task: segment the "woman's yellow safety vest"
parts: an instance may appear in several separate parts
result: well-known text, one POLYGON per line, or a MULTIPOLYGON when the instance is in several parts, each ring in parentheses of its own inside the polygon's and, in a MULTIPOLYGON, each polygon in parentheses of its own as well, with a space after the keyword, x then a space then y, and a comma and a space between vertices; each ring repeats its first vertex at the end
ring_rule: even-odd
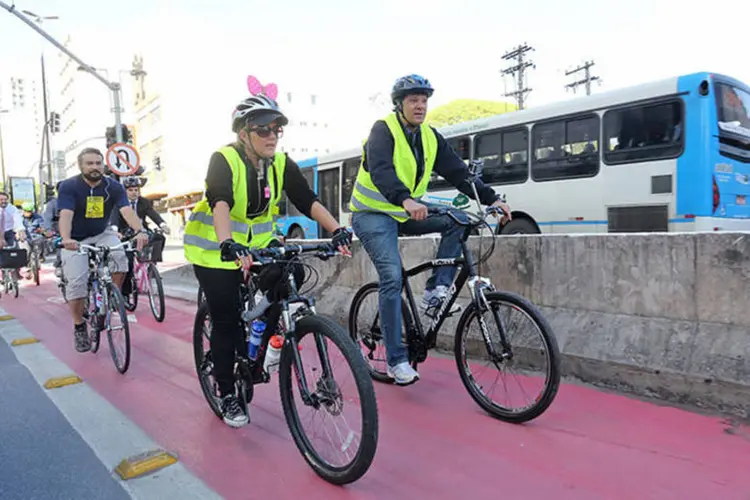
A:
MULTIPOLYGON (((425 124, 420 125, 422 143, 424 155, 424 172, 419 184, 415 186, 416 182, 417 168, 416 159, 408 142, 397 116, 395 112, 384 119, 394 139, 393 163, 398 177, 409 190, 413 199, 420 199, 426 192, 437 154, 437 138, 432 128, 425 124)), ((409 219, 408 213, 402 207, 390 203, 380 192, 372 181, 369 173, 363 166, 365 162, 365 148, 363 148, 362 160, 358 172, 349 207, 352 212, 365 211, 386 213, 401 223, 409 219)))
MULTIPOLYGON (((273 241, 276 228, 276 216, 279 212, 278 205, 283 189, 283 182, 287 156, 283 153, 275 153, 273 168, 277 175, 268 175, 267 182, 271 195, 266 212, 254 218, 247 218, 248 195, 247 180, 247 167, 236 150, 231 146, 225 146, 218 151, 223 154, 231 168, 234 204, 230 211, 231 235, 234 241, 251 248, 265 248, 273 241)), ((195 207, 185 228, 184 237, 184 254, 187 261, 193 264, 209 268, 238 269, 236 262, 221 262, 220 245, 215 230, 212 211, 205 196, 195 207)))

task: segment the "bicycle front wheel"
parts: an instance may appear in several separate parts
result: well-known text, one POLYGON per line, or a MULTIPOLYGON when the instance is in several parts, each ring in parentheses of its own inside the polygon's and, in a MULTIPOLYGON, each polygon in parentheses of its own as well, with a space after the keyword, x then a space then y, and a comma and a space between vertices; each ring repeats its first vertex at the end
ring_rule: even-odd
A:
POLYGON ((163 322, 165 315, 165 300, 162 279, 155 264, 149 264, 147 274, 150 284, 148 288, 149 301, 151 310, 157 322, 163 322))
POLYGON ((106 319, 106 325, 109 347, 114 364, 119 373, 124 374, 129 368, 131 354, 131 350, 128 319, 123 297, 119 289, 111 283, 108 287, 109 304, 106 319), (118 320, 121 326, 113 326, 112 321, 118 320))
POLYGON ((39 252, 35 251, 32 258, 32 269, 33 279, 36 286, 40 286, 40 261, 39 252))
POLYGON ((481 312, 475 303, 471 304, 460 318, 456 331, 454 353, 461 380, 471 396, 480 407, 496 418, 513 423, 523 423, 536 418, 546 411, 553 401, 558 391, 561 377, 559 348, 551 327, 537 307, 526 299, 514 293, 497 291, 484 293, 489 309, 481 312), (500 389, 486 387, 490 382, 499 383, 500 389), (514 401, 526 398, 518 407, 512 406, 514 401), (490 375, 482 382, 485 371, 491 371, 490 375), (501 401, 493 398, 502 395, 501 401))
POLYGON ((284 414, 295 443, 307 462, 320 477, 333 484, 342 485, 356 481, 365 474, 371 465, 377 448, 379 427, 377 404, 372 381, 363 357, 342 327, 330 319, 317 315, 310 315, 298 319, 294 333, 287 337, 282 350, 279 368, 279 388, 284 414), (342 456, 332 460, 323 457, 323 451, 312 443, 318 436, 310 436, 304 428, 303 420, 315 421, 332 419, 341 416, 341 425, 336 425, 332 431, 321 431, 323 438, 339 439, 338 443, 329 442, 328 449, 342 456), (347 377, 352 375, 356 393, 345 400, 342 389, 347 377), (299 411, 309 409, 315 413, 308 419, 302 418, 299 411), (349 422, 356 420, 362 421, 355 429, 349 428, 349 422), (302 397, 300 402, 295 401, 295 393, 302 397), (338 353, 329 353, 332 347, 338 349, 338 353), (293 380, 297 382, 297 391, 293 390, 293 380))

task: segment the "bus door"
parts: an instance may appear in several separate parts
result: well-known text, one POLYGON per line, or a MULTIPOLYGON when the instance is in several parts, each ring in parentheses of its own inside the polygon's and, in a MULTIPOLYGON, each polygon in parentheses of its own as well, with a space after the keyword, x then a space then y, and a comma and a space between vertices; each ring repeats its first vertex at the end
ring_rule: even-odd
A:
MULTIPOLYGON (((337 167, 318 171, 318 196, 321 202, 329 211, 336 220, 340 220, 340 182, 339 175, 340 167, 337 167)), ((319 238, 326 239, 332 237, 332 234, 326 230, 319 224, 319 238)))

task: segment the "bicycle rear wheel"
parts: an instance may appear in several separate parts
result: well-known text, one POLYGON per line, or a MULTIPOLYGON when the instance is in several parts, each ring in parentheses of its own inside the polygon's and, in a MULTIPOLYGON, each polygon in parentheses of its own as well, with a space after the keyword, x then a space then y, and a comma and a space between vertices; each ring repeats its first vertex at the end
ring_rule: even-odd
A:
MULTIPOLYGON (((365 474, 371 465, 377 448, 379 427, 377 405, 373 384, 364 359, 343 328, 332 320, 318 315, 310 315, 298 319, 292 341, 288 335, 281 353, 279 368, 279 387, 284 414, 295 443, 306 461, 320 477, 333 484, 342 485, 356 481, 365 474), (358 436, 350 428, 341 444, 330 446, 335 450, 346 454, 347 460, 341 464, 333 464, 323 458, 311 441, 304 429, 299 410, 308 407, 327 413, 331 417, 340 416, 351 403, 360 406, 349 414, 351 420, 358 415, 361 419, 361 430, 358 436), (296 346, 308 333, 312 335, 322 369, 307 374, 303 364, 314 363, 314 358, 302 362, 302 356, 296 346), (334 380, 334 371, 331 367, 331 361, 337 361, 342 358, 346 366, 339 371, 339 375, 353 374, 358 397, 352 396, 352 402, 344 401, 341 392, 341 380, 334 380), (306 384, 311 396, 311 401, 303 401, 300 409, 294 399, 293 380, 297 381, 298 393, 302 395, 301 385, 306 384), (334 359, 328 353, 330 344, 336 346, 341 354, 334 359), (358 437, 358 445, 354 453, 347 453, 358 437), (319 375, 319 379, 314 381, 312 375, 319 375), (296 377, 291 376, 294 368, 296 377)), ((344 433, 337 428, 339 438, 344 433)), ((305 347, 304 351, 309 352, 309 348, 305 347)))
POLYGON ((113 284, 108 284, 108 307, 106 319, 106 326, 110 352, 115 366, 119 373, 124 374, 129 368, 131 354, 131 350, 128 320, 123 298, 119 289, 113 284), (113 334, 114 329, 122 332, 121 352, 118 351, 113 334), (112 319, 114 317, 120 320, 121 326, 118 328, 112 328, 112 319))
POLYGON ((218 418, 222 419, 223 417, 220 405, 220 400, 217 387, 212 379, 213 365, 212 357, 210 349, 210 340, 212 325, 208 307, 208 303, 204 302, 199 306, 195 316, 193 332, 193 345, 195 366, 202 392, 211 409, 218 418))

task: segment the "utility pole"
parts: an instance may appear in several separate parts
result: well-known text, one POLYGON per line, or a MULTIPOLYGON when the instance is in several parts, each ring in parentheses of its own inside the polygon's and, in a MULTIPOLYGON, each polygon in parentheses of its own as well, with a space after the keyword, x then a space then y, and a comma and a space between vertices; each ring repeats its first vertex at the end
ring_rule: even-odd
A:
POLYGON ((587 96, 591 95, 591 82, 596 81, 601 85, 601 79, 597 76, 592 76, 590 69, 596 64, 592 61, 586 61, 584 64, 572 70, 566 71, 565 75, 568 76, 573 75, 581 71, 584 71, 584 76, 582 79, 574 81, 565 85, 566 91, 572 89, 574 93, 577 93, 577 87, 581 85, 585 85, 586 93, 587 96))
POLYGON ((502 57, 503 60, 514 60, 515 64, 501 71, 503 75, 510 75, 514 76, 516 89, 515 91, 504 93, 505 97, 513 96, 516 99, 518 110, 524 109, 527 94, 534 89, 525 87, 526 83, 526 70, 529 68, 535 69, 536 67, 534 63, 525 59, 526 53, 535 49, 525 43, 505 53, 502 57))
MULTIPOLYGON (((42 50, 41 57, 41 69, 43 100, 43 105, 44 121, 48 123, 50 119, 48 101, 44 52, 42 50)), ((46 163, 48 166, 48 182, 51 175, 51 149, 49 127, 45 126, 43 130, 43 136, 42 141, 46 146, 46 163)), ((22 12, 35 20, 37 24, 41 26, 44 21, 53 20, 58 20, 59 16, 41 16, 27 10, 23 10, 22 12)), ((40 157, 39 174, 40 187, 43 182, 44 174, 44 159, 40 157)))

